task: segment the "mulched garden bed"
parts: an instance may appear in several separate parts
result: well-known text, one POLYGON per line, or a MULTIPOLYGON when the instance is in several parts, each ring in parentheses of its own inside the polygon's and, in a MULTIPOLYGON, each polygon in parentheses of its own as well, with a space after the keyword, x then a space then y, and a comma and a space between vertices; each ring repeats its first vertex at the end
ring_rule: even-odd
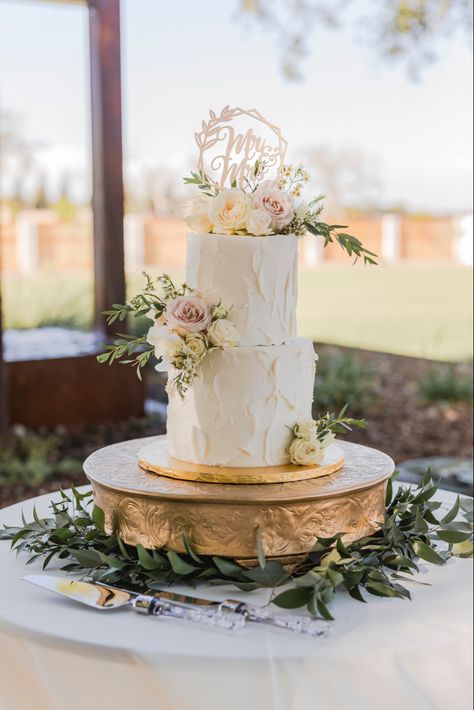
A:
MULTIPOLYGON (((431 361, 394 355, 320 345, 317 349, 320 356, 320 362, 344 353, 352 354, 356 360, 372 370, 371 401, 362 412, 353 413, 358 417, 363 416, 370 422, 366 430, 355 430, 348 435, 348 440, 379 448, 388 453, 398 464, 407 459, 435 456, 472 458, 473 420, 472 402, 425 403, 420 396, 418 382, 437 366, 431 361)), ((60 428, 54 432, 26 432, 18 428, 0 442, 1 453, 14 448, 18 442, 28 449, 31 437, 47 437, 50 442, 41 464, 45 473, 42 481, 33 475, 33 482, 25 475, 20 476, 21 482, 12 472, 11 460, 0 457, 0 508, 17 501, 64 487, 83 484, 86 480, 81 471, 81 462, 93 451, 105 445, 128 439, 163 433, 166 427, 163 416, 155 415, 146 418, 92 428, 81 431, 68 431, 60 428)), ((152 374, 149 379, 149 397, 164 401, 163 376, 152 374)), ((472 364, 466 363, 455 367, 463 375, 472 375, 472 364)), ((34 459, 29 468, 35 469, 34 459)))
MULTIPOLYGON (((434 456, 451 456, 473 458, 473 402, 450 402, 425 403, 418 392, 418 382, 436 367, 437 363, 423 359, 359 350, 343 349, 355 354, 362 362, 371 365, 374 371, 374 392, 373 403, 362 413, 369 423, 365 430, 356 429, 347 436, 347 440, 382 449, 392 457, 397 464, 407 459, 434 456)), ((317 348, 321 360, 330 357, 338 348, 326 345, 317 348)), ((460 375, 472 375, 472 363, 463 363, 455 366, 460 375)))

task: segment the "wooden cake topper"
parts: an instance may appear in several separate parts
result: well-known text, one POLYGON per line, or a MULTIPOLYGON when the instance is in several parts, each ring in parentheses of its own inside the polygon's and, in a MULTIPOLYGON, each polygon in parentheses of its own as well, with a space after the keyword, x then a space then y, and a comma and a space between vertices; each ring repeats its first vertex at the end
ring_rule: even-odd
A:
POLYGON ((258 161, 261 167, 260 177, 275 167, 277 174, 284 162, 288 142, 283 137, 279 128, 272 124, 255 109, 232 108, 226 105, 218 115, 210 109, 210 120, 202 122, 202 131, 194 133, 199 150, 198 169, 208 177, 212 184, 221 189, 235 184, 242 189, 246 187, 246 180, 253 177, 256 162, 258 161), (255 122, 259 123, 258 127, 262 133, 257 134, 254 130, 255 122))

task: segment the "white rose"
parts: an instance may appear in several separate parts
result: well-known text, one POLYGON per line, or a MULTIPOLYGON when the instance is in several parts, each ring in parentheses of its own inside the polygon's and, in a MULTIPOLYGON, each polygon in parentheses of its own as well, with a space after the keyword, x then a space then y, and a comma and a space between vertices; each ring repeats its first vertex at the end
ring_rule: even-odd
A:
POLYGON ((212 198, 204 194, 200 194, 189 199, 183 206, 183 215, 184 219, 191 229, 199 233, 208 233, 212 231, 213 225, 209 218, 209 211, 212 198))
POLYGON ((148 332, 147 337, 147 342, 154 346, 155 356, 162 361, 156 365, 156 371, 166 371, 169 369, 177 355, 181 352, 183 344, 181 339, 177 335, 170 333, 167 327, 161 326, 152 326, 148 332))
POLYGON ((229 320, 223 319, 219 319, 212 322, 208 329, 208 338, 212 345, 223 348, 227 348, 237 346, 239 341, 237 331, 234 325, 229 320))
POLYGON ((271 234, 272 230, 272 218, 266 210, 260 208, 250 209, 247 219, 247 231, 250 235, 259 236, 263 236, 271 234))
POLYGON ((207 342, 205 336, 199 333, 190 335, 186 337, 186 348, 191 354, 193 356, 197 358, 202 358, 205 354, 207 350, 207 342))
POLYGON ((212 199, 209 213, 209 217, 214 226, 214 232, 232 235, 246 229, 248 213, 251 206, 251 201, 249 197, 238 188, 231 188, 222 191, 218 196, 212 199))
POLYGON ((294 430, 296 437, 300 438, 305 439, 314 443, 317 441, 317 436, 316 423, 313 419, 308 421, 300 422, 295 426, 294 430))
POLYGON ((324 457, 324 452, 319 443, 310 441, 302 438, 295 438, 290 446, 289 451, 290 459, 291 463, 298 465, 309 465, 321 463, 324 457))

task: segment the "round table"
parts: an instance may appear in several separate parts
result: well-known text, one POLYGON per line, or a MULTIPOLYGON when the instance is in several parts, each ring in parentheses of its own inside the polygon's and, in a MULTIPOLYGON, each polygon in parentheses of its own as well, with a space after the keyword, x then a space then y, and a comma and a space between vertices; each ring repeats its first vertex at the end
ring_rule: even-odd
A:
MULTIPOLYGON (((21 576, 40 569, 40 565, 27 566, 25 557, 10 554, 10 542, 0 540, 0 710, 62 710, 152 708, 162 710, 292 710, 380 708, 434 708, 463 710, 471 707, 472 589, 471 560, 453 559, 443 568, 424 563, 417 581, 409 583, 413 602, 373 597, 368 604, 357 603, 344 594, 338 595, 332 608, 336 617, 329 639, 311 640, 253 624, 237 635, 166 619, 141 617, 128 610, 100 614, 21 581, 21 576)), ((47 512, 51 494, 0 510, 0 524, 19 525, 21 509, 29 519, 34 504, 41 515, 47 512)), ((266 602, 266 592, 239 595, 233 588, 201 588, 200 595, 217 598, 236 596, 256 604, 266 602)), ((438 497, 449 507, 455 498, 451 493, 440 491, 438 497)))

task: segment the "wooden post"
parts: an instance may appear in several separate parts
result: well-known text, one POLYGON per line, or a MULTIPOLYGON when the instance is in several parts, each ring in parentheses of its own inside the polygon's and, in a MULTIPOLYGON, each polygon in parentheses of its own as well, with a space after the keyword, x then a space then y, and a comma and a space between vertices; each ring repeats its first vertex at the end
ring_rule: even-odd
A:
MULTIPOLYGON (((6 372, 6 368, 3 356, 3 344, 2 313, 2 304, 1 291, 0 293, 0 433, 4 432, 7 427, 7 391, 6 372)), ((0 274, 1 272, 1 263, 0 265, 0 274)))
POLYGON ((89 13, 91 92, 92 155, 93 171, 94 260, 95 282, 95 325, 103 332, 108 332, 102 312, 114 303, 123 303, 125 298, 124 244, 123 231, 124 198, 122 158, 121 83, 120 50, 120 0, 88 0, 89 13))

